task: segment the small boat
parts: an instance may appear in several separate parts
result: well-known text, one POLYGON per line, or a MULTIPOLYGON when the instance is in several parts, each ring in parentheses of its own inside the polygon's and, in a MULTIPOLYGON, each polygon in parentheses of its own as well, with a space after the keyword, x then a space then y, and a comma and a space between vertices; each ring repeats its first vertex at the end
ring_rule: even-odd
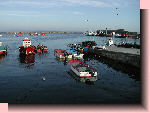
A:
POLYGON ((62 58, 66 58, 71 59, 72 57, 72 55, 68 53, 64 50, 60 49, 55 49, 54 52, 54 54, 56 57, 61 59, 62 58))
POLYGON ((2 42, 0 42, 0 55, 6 55, 7 53, 7 47, 4 47, 2 44, 2 42))
POLYGON ((84 55, 84 54, 81 53, 72 49, 68 49, 65 51, 71 54, 72 54, 73 58, 75 58, 82 59, 84 55))
POLYGON ((48 51, 48 50, 47 46, 44 46, 42 51, 44 52, 42 53, 47 53, 48 51))
POLYGON ((96 69, 93 68, 87 64, 79 60, 70 60, 67 62, 71 65, 71 69, 77 76, 82 77, 97 77, 97 73, 96 69))
POLYGON ((48 50, 47 46, 44 46, 39 44, 37 47, 36 52, 39 53, 47 53, 48 51, 48 50))
POLYGON ((71 76, 71 77, 77 81, 85 83, 91 85, 89 84, 93 84, 96 80, 97 82, 97 76, 95 77, 80 77, 75 74, 72 70, 70 70, 66 72, 71 76))
POLYGON ((23 39, 23 46, 20 46, 19 48, 19 52, 22 54, 28 55, 33 54, 35 54, 34 50, 35 52, 35 47, 31 45, 31 40, 30 40, 27 38, 26 37, 24 41, 23 39))

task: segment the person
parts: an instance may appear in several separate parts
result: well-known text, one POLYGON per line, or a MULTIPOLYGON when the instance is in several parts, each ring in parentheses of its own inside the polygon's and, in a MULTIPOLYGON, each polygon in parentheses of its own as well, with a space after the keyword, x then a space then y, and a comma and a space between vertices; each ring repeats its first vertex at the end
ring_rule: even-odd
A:
POLYGON ((37 47, 37 49, 40 49, 41 47, 40 42, 37 47))
POLYGON ((80 53, 83 53, 83 48, 80 48, 80 53))
POLYGON ((109 46, 113 45, 113 41, 111 37, 108 42, 108 46, 109 46))

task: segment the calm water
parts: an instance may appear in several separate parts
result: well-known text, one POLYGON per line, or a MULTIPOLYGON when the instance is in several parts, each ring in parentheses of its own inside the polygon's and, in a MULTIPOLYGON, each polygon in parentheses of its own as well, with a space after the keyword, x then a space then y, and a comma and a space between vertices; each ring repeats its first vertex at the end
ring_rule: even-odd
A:
MULTIPOLYGON (((103 37, 88 37, 81 34, 49 34, 45 36, 28 36, 28 34, 24 34, 24 36, 18 37, 13 37, 13 34, 4 34, 0 39, 3 43, 3 44, 8 46, 8 55, 4 57, 0 57, 0 103, 4 102, 7 103, 36 103, 65 104, 89 104, 95 103, 100 104, 107 103, 111 104, 115 103, 119 104, 124 103, 124 104, 133 103, 140 103, 141 91, 141 83, 140 79, 137 79, 135 70, 135 75, 125 72, 120 69, 115 68, 107 63, 103 62, 99 59, 91 59, 89 58, 84 61, 98 70, 98 80, 93 83, 89 84, 78 81, 68 73, 70 70, 70 66, 64 62, 56 59, 54 55, 54 49, 66 49, 69 43, 76 43, 89 40, 95 41, 99 45, 104 45, 109 38, 103 37), (22 41, 24 37, 28 37, 32 41, 32 45, 36 45, 40 43, 47 46, 49 50, 47 54, 35 55, 35 63, 23 63, 19 56, 18 47, 22 45, 22 41), (43 77, 45 77, 45 81, 42 80, 43 77)), ((136 40, 136 43, 140 43, 140 41, 136 39, 121 39, 117 38, 113 40, 116 44, 122 42, 134 43, 136 40)), ((118 65, 119 67, 124 65, 118 65)))

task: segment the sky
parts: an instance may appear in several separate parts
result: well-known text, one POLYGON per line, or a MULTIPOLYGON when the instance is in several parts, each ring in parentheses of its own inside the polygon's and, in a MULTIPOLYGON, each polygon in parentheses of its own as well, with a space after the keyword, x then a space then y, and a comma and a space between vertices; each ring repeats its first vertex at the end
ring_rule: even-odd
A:
POLYGON ((83 32, 89 30, 95 31, 98 30, 111 29, 109 30, 118 29, 124 29, 128 31, 136 32, 140 32, 140 0, 0 0, 0 32, 4 32, 33 31, 79 31, 83 32))

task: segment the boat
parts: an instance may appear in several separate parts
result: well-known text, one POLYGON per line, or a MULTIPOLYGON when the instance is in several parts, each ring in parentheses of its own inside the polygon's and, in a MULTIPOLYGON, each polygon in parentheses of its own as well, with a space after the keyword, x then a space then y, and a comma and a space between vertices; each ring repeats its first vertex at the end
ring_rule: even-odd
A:
POLYGON ((79 60, 69 60, 68 63, 70 64, 71 68, 71 69, 77 76, 82 77, 97 77, 97 73, 96 69, 95 69, 87 64, 79 60))
POLYGON ((80 77, 75 74, 72 70, 67 71, 67 73, 74 79, 79 82, 85 83, 91 85, 89 84, 93 84, 96 80, 97 82, 97 76, 95 77, 80 77))
POLYGON ((2 42, 0 42, 0 55, 6 55, 7 53, 7 47, 4 47, 2 44, 2 42))
POLYGON ((30 36, 39 36, 40 34, 39 35, 36 31, 35 33, 29 33, 30 36))
POLYGON ((0 34, 1 37, 3 35, 1 34, 0 34))
POLYGON ((27 38, 26 37, 24 41, 23 39, 23 46, 20 46, 19 48, 19 52, 22 54, 28 55, 35 54, 35 46, 32 46, 31 44, 31 40, 30 40, 27 38))
POLYGON ((72 55, 68 53, 64 50, 60 49, 55 49, 54 52, 54 54, 56 57, 61 59, 62 58, 66 58, 71 59, 72 57, 72 55))
POLYGON ((36 52, 39 53, 47 53, 48 51, 48 50, 47 46, 44 46, 39 44, 37 47, 36 52))
POLYGON ((43 53, 47 53, 48 51, 48 50, 47 46, 43 46, 43 51, 42 49, 43 53))
POLYGON ((81 53, 72 49, 66 49, 66 52, 72 54, 73 58, 75 58, 82 59, 84 55, 84 54, 81 53))
POLYGON ((92 31, 86 31, 84 34, 87 36, 94 36, 96 34, 92 31))

